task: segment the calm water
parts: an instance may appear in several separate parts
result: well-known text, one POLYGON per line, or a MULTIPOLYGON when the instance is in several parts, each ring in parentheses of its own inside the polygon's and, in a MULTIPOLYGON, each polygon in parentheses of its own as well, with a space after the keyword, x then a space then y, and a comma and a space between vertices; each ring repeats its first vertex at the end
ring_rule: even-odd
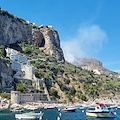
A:
MULTIPOLYGON (((60 119, 61 120, 120 120, 120 118, 118 117, 114 118, 101 118, 87 117, 84 111, 84 110, 79 109, 79 108, 74 112, 69 112, 67 113, 61 112, 61 117, 60 115, 60 111, 59 113, 56 108, 54 109, 40 109, 43 113, 44 111, 43 119, 41 120, 57 120, 58 117, 60 117, 60 119)), ((10 110, 1 110, 0 113, 0 120, 16 120, 15 117, 15 113, 10 112, 10 110)), ((118 116, 120 116, 120 109, 116 109, 118 110, 116 112, 118 116)))

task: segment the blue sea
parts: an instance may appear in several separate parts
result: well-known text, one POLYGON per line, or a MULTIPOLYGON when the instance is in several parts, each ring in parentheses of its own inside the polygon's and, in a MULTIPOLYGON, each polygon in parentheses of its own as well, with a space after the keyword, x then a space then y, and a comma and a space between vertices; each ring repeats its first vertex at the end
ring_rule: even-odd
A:
MULTIPOLYGON (((60 118, 59 120, 120 120, 120 109, 117 109, 116 112, 116 117, 114 118, 101 118, 87 117, 85 113, 85 109, 81 109, 77 108, 75 112, 66 112, 68 113, 60 112, 62 113, 58 112, 57 108, 51 109, 46 109, 41 108, 35 112, 40 111, 42 111, 44 113, 43 118, 42 120, 58 120, 58 117, 60 118)), ((15 117, 15 113, 13 113, 9 110, 0 110, 0 120, 16 120, 15 117)))

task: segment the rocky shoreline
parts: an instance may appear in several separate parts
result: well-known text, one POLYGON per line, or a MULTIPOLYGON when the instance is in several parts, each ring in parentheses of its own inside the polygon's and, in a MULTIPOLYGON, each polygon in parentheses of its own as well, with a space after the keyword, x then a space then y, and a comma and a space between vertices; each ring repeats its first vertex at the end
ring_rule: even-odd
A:
POLYGON ((96 103, 100 102, 103 103, 107 105, 113 105, 118 106, 120 105, 119 100, 120 99, 113 98, 115 99, 106 98, 108 97, 104 98, 101 98, 93 100, 90 100, 86 102, 78 103, 71 103, 67 104, 63 103, 51 103, 47 102, 49 103, 34 102, 29 102, 21 104, 18 104, 14 103, 16 104, 11 104, 10 100, 5 99, 0 97, 0 109, 6 109, 21 108, 27 108, 25 109, 29 108, 33 109, 31 108, 41 108, 54 107, 69 106, 77 106, 88 107, 92 105, 93 107, 96 103))

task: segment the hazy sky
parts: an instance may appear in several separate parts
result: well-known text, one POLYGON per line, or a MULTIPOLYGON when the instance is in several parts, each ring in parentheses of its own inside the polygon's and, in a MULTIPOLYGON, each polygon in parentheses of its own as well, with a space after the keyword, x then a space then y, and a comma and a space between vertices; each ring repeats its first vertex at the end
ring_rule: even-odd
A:
POLYGON ((15 15, 18 17, 21 17, 31 22, 32 23, 36 23, 39 25, 43 24, 44 25, 52 25, 58 31, 61 42, 61 46, 64 52, 65 59, 70 62, 74 60, 75 57, 79 58, 80 57, 93 57, 99 60, 103 63, 104 67, 108 68, 109 70, 116 71, 120 72, 120 54, 119 56, 120 43, 120 0, 0 0, 0 4, 1 8, 6 10, 15 15))

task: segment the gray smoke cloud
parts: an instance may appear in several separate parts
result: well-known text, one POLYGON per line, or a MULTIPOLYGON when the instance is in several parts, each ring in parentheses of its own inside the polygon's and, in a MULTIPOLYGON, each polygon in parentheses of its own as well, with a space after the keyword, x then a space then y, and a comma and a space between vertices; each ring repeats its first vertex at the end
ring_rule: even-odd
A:
POLYGON ((99 52, 102 48, 103 44, 107 39, 107 36, 104 30, 101 29, 99 25, 84 25, 80 27, 78 31, 76 36, 73 39, 72 37, 65 41, 61 41, 63 42, 61 43, 65 58, 68 62, 73 62, 76 56, 78 58, 83 57, 92 56, 99 53, 99 52))

